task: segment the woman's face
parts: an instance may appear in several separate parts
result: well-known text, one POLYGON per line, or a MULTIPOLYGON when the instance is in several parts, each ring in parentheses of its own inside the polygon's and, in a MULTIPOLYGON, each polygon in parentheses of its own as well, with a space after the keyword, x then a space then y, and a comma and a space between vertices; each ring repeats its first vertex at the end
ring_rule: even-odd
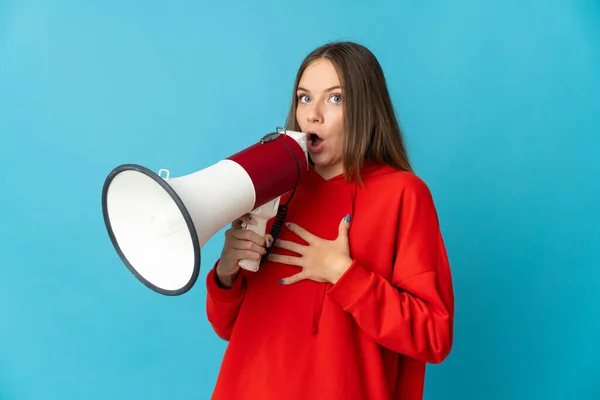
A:
POLYGON ((314 62, 306 68, 300 79, 297 91, 298 104, 296 111, 296 118, 302 132, 308 134, 308 151, 315 166, 315 171, 327 179, 343 173, 343 163, 342 156, 343 150, 344 118, 343 93, 340 80, 332 63, 326 59, 321 59, 314 62))

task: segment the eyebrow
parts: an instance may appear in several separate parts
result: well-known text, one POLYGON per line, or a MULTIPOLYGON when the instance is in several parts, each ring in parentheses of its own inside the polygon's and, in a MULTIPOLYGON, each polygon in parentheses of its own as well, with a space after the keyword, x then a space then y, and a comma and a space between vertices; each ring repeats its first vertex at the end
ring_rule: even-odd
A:
MULTIPOLYGON (((337 89, 342 89, 343 87, 339 85, 328 88, 328 89, 325 90, 326 92, 331 91, 337 89)), ((297 90, 300 91, 310 92, 310 91, 302 87, 298 87, 297 90)))

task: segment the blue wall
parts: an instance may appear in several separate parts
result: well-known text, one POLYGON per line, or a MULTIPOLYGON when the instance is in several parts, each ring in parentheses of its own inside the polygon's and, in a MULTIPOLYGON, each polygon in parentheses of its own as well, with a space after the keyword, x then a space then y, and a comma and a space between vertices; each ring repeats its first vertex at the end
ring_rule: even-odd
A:
POLYGON ((222 246, 221 234, 206 245, 200 281, 187 295, 170 299, 145 289, 122 265, 110 243, 102 221, 99 193, 106 174, 117 164, 133 162, 179 175, 203 168, 248 145, 284 122, 295 71, 304 56, 313 48, 332 39, 351 39, 369 45, 383 64, 416 168, 434 192, 453 267, 456 293, 456 337, 454 351, 445 364, 429 367, 426 399, 598 399, 600 279, 599 222, 600 169, 592 157, 600 156, 600 3, 594 0, 378 2, 369 6, 363 1, 248 2, 240 0, 213 2, 104 1, 98 2, 3 0, 0 6, 0 398, 8 400, 50 399, 208 399, 226 345, 213 334, 206 320, 204 278, 222 246))

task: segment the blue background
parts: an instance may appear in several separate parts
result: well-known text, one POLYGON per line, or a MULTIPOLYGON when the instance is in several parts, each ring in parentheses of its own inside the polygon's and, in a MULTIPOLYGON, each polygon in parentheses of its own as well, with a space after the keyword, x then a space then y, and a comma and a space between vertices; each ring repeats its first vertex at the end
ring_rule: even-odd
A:
POLYGON ((180 175, 204 168, 243 148, 284 123, 296 69, 307 52, 329 40, 357 40, 372 49, 384 67, 417 172, 427 181, 434 195, 452 263, 456 293, 456 338, 453 352, 444 364, 429 367, 425 399, 599 399, 600 261, 599 167, 594 158, 600 156, 600 4, 597 0, 495 1, 357 1, 251 2, 68 1, 0 0, 0 398, 4 400, 55 399, 209 399, 225 345, 211 330, 206 319, 204 278, 224 243, 221 232, 206 245, 199 283, 183 297, 164 297, 145 288, 123 266, 110 243, 101 217, 100 194, 104 178, 115 165, 132 162, 180 175))

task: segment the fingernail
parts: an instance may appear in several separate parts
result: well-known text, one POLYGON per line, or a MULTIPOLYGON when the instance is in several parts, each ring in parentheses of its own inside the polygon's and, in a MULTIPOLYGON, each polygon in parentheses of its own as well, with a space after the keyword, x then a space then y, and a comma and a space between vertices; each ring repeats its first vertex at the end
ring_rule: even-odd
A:
POLYGON ((344 219, 346 223, 350 222, 350 214, 347 214, 345 218, 344 219))
POLYGON ((270 247, 272 243, 272 240, 270 239, 267 240, 267 245, 270 247))
POLYGON ((282 278, 280 281, 279 279, 279 284, 283 284, 284 282, 284 281, 282 278))
POLYGON ((288 222, 287 224, 286 222, 286 226, 289 228, 291 225, 292 224, 288 222))

